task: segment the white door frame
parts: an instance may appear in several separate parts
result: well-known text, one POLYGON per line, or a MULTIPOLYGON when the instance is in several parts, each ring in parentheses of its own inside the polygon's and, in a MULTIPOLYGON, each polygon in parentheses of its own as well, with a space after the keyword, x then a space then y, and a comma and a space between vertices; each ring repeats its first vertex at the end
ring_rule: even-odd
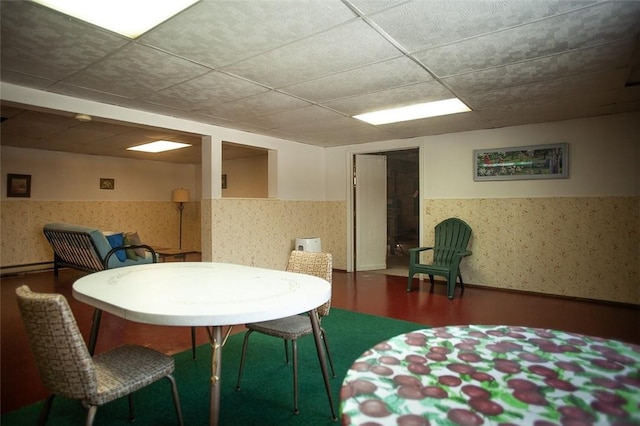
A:
POLYGON ((415 145, 399 146, 395 149, 390 149, 388 145, 376 150, 371 149, 359 151, 360 150, 350 150, 345 153, 346 157, 347 177, 346 205, 347 215, 347 237, 346 264, 347 272, 355 272, 355 258, 354 254, 355 240, 355 234, 354 197, 353 184, 354 156, 357 154, 374 154, 382 152, 397 151, 412 149, 418 149, 419 155, 419 230, 418 232, 419 246, 422 246, 424 206, 423 207, 424 193, 423 173, 425 161, 425 151, 421 145, 415 145))

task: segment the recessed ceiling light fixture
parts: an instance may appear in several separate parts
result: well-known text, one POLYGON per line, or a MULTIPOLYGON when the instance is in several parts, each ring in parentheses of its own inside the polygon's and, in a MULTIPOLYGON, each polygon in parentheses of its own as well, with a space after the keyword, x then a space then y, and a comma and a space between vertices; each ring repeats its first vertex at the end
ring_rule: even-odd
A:
POLYGON ((85 0, 33 0, 36 2, 63 13, 133 39, 139 36, 200 0, 167 0, 163 1, 153 0, 95 0, 91 1, 85 0))
POLYGON ((92 118, 90 115, 79 113, 78 113, 74 115, 74 117, 75 119, 81 122, 88 122, 92 120, 92 118))
POLYGON ((192 145, 189 144, 169 141, 161 140, 152 142, 132 147, 127 148, 127 150, 156 153, 187 147, 192 145))
POLYGON ((378 125, 419 119, 472 111, 463 102, 456 98, 437 101, 378 111, 352 116, 355 118, 371 124, 378 125))

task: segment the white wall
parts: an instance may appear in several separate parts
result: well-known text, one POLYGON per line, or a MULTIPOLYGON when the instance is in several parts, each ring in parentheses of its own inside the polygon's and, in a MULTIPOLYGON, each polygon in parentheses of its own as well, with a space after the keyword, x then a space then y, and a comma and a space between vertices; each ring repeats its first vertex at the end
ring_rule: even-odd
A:
POLYGON ((266 152, 265 155, 256 156, 244 158, 225 160, 222 165, 222 173, 226 175, 227 183, 227 187, 222 189, 222 197, 229 197, 254 198, 268 198, 268 156, 266 152))
POLYGON ((424 198, 483 198, 520 197, 580 197, 603 196, 630 196, 639 195, 639 157, 640 113, 628 114, 515 127, 430 137, 424 139, 424 198), (473 177, 473 150, 490 148, 562 143, 569 143, 569 179, 493 181, 474 182, 473 177))
POLYGON ((26 174, 31 176, 31 193, 30 200, 37 201, 53 200, 64 201, 99 201, 103 200, 114 201, 170 201, 172 189, 183 187, 195 194, 196 166, 153 161, 147 161, 40 150, 9 147, 0 147, 1 153, 2 187, 2 199, 6 200, 6 185, 7 173, 26 174), (115 180, 115 190, 104 190, 99 188, 100 178, 111 178, 115 180))
POLYGON ((421 184, 422 198, 441 199, 464 198, 625 196, 640 196, 640 112, 550 123, 424 137, 406 140, 326 148, 327 178, 327 198, 331 200, 348 200, 348 161, 354 153, 384 151, 419 146, 421 151, 422 180, 421 184), (474 182, 473 177, 473 150, 480 149, 560 143, 569 143, 569 179, 562 179, 474 182))
POLYGON ((203 153, 214 158, 203 158, 202 168, 211 167, 212 174, 201 172, 197 174, 212 181, 195 186, 202 189, 202 198, 221 198, 220 184, 221 172, 220 162, 222 141, 225 141, 277 151, 276 171, 277 179, 277 198, 285 200, 325 200, 325 161, 323 148, 285 140, 216 126, 158 114, 129 109, 42 91, 0 82, 0 92, 3 99, 14 102, 40 107, 72 112, 81 111, 92 116, 121 121, 125 123, 134 123, 203 135, 203 153), (205 190, 209 190, 213 196, 207 194, 205 190))

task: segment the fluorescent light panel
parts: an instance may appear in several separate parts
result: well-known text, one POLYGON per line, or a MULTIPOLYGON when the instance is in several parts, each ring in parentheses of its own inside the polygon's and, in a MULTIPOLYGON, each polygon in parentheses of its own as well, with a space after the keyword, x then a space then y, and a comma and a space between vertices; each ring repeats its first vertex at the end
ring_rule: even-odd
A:
POLYGON ((200 0, 71 0, 32 0, 47 7, 133 39, 137 37, 200 0))
POLYGON ((472 111, 462 102, 456 98, 425 103, 362 114, 353 116, 354 118, 376 125, 386 124, 432 117, 472 111))
POLYGON ((156 153, 187 147, 192 145, 183 143, 168 141, 160 140, 132 147, 127 148, 127 150, 156 153))

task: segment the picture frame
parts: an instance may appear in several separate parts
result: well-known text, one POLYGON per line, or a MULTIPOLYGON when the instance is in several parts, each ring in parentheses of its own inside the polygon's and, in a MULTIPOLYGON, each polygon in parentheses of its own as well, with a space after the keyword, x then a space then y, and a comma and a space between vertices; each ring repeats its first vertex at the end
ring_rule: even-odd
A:
POLYGON ((100 178, 100 182, 99 186, 101 190, 114 190, 115 188, 115 179, 111 178, 100 178))
POLYGON ((31 184, 31 175, 21 174, 7 174, 7 197, 15 197, 30 198, 31 184))
POLYGON ((568 178, 568 143, 535 145, 473 150, 474 181, 517 180, 536 179, 559 179, 568 178))

